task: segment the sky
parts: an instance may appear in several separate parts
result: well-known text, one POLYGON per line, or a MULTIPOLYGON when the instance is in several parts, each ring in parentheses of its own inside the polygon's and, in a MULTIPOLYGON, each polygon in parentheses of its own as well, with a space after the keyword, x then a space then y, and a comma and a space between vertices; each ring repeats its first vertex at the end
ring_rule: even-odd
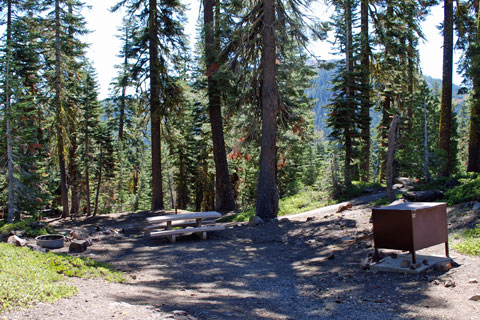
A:
MULTIPOLYGON (((110 13, 109 10, 118 0, 86 0, 87 5, 91 5, 91 9, 85 9, 84 13, 87 23, 87 28, 92 32, 85 37, 90 46, 87 51, 87 55, 92 62, 97 72, 100 89, 100 99, 108 98, 110 83, 117 73, 114 66, 121 63, 121 59, 117 56, 121 48, 121 43, 116 36, 118 33, 117 29, 121 24, 123 12, 110 13)), ((419 48, 422 72, 426 75, 441 79, 442 75, 443 41, 441 33, 437 27, 443 19, 443 10, 442 6, 436 6, 422 25, 426 41, 421 41, 419 48)), ((195 1, 189 1, 188 24, 184 26, 186 34, 189 35, 192 47, 196 36, 196 24, 199 17, 199 0, 195 1)), ((322 59, 331 59, 336 57, 332 55, 330 45, 326 42, 315 42, 310 49, 315 55, 322 59)), ((329 9, 317 3, 314 12, 323 20, 328 20, 330 13, 329 9)), ((453 83, 461 84, 462 77, 454 72, 453 83)), ((457 54, 454 63, 459 60, 457 54)))

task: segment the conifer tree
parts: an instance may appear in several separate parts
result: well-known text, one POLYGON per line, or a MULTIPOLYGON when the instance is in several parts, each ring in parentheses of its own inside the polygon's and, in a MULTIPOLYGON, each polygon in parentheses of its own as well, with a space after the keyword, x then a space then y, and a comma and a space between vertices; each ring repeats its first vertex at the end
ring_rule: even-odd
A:
POLYGON ((175 61, 176 55, 184 50, 184 39, 182 23, 184 22, 184 6, 177 0, 170 1, 158 0, 122 0, 112 9, 117 11, 120 7, 125 6, 130 17, 136 14, 140 17, 140 26, 136 44, 133 49, 137 62, 133 71, 134 75, 138 75, 142 78, 149 77, 149 95, 152 153, 152 210, 164 209, 162 178, 161 137, 161 119, 166 116, 169 102, 168 97, 169 86, 172 82, 171 75, 167 71, 175 61))

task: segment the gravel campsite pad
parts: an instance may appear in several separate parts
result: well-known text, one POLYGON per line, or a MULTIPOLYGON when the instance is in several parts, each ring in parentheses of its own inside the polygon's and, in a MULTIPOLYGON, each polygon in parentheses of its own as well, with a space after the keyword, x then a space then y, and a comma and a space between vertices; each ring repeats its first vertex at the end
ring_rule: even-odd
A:
MULTIPOLYGON (((78 288, 78 294, 71 298, 61 300, 53 304, 40 304, 28 309, 1 314, 6 319, 252 319, 478 319, 480 312, 480 301, 469 300, 480 293, 480 258, 462 255, 452 250, 453 268, 447 272, 432 270, 420 275, 378 272, 362 269, 362 262, 373 253, 370 217, 371 206, 355 206, 351 209, 338 214, 334 208, 309 214, 302 214, 252 227, 235 223, 227 224, 225 231, 209 233, 209 240, 200 240, 194 236, 179 238, 176 243, 170 243, 165 239, 152 239, 142 235, 143 221, 152 213, 115 214, 74 221, 56 221, 54 227, 58 230, 68 231, 76 228, 90 235, 93 245, 79 255, 110 263, 127 274, 130 282, 122 284, 95 280, 69 279, 78 288)), ((460 218, 451 215, 449 228, 453 231, 478 222, 478 212, 464 210, 460 218)), ((440 245, 419 252, 428 255, 444 255, 444 247, 440 245)), ((67 252, 67 246, 54 252, 67 252)))

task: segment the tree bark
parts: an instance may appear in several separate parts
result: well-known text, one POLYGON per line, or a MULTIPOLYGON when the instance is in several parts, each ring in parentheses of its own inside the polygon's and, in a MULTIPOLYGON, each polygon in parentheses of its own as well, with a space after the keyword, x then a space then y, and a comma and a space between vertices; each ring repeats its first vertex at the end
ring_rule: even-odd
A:
MULTIPOLYGON (((215 41, 214 28, 214 20, 213 7, 215 4, 215 0, 204 0, 205 56, 208 81, 208 93, 210 122, 211 126, 214 158, 216 173, 215 177, 216 183, 215 209, 221 212, 236 211, 232 185, 230 180, 226 155, 222 119, 220 94, 217 85, 217 80, 214 75, 219 66, 219 62, 216 61, 219 50, 218 45, 218 41, 215 41)), ((218 9, 219 3, 216 4, 218 9)))
POLYGON ((160 73, 158 46, 157 25, 157 21, 156 17, 157 13, 157 0, 149 0, 149 48, 150 70, 150 103, 151 125, 152 157, 152 210, 164 210, 163 197, 162 174, 161 151, 161 125, 160 94, 159 71, 160 73))
POLYGON ((477 4, 476 11, 477 16, 476 35, 476 43, 471 45, 476 45, 477 55, 473 59, 472 67, 473 71, 472 73, 473 77, 473 102, 471 106, 469 141, 469 148, 467 172, 480 172, 480 63, 478 53, 480 45, 480 11, 477 4))
POLYGON ((440 114, 439 137, 439 148, 441 151, 441 161, 438 176, 443 177, 448 177, 452 171, 453 163, 453 157, 451 153, 452 113, 452 83, 453 61, 453 0, 444 0, 444 16, 443 35, 444 39, 443 48, 443 64, 442 87, 441 110, 440 114))
POLYGON ((97 180, 97 188, 96 192, 94 209, 93 216, 96 216, 98 212, 98 208, 99 196, 101 187, 102 179, 103 159, 103 152, 101 147, 100 153, 99 166, 99 170, 97 180))
POLYGON ((263 0, 263 7, 264 12, 263 19, 263 49, 261 61, 262 65, 262 75, 263 75, 261 92, 262 122, 261 152, 260 157, 260 170, 258 179, 256 213, 257 215, 265 220, 270 220, 276 217, 278 213, 278 207, 279 195, 276 180, 276 170, 275 166, 276 154, 276 137, 278 106, 279 102, 278 91, 276 80, 276 45, 274 25, 275 21, 275 15, 274 0, 263 0))
POLYGON ((392 189, 393 181, 393 165, 395 149, 396 132, 397 122, 398 120, 396 115, 394 115, 390 126, 388 140, 388 152, 386 168, 386 174, 387 194, 389 202, 393 202, 395 197, 392 189))
POLYGON ((428 139, 428 135, 427 116, 427 112, 426 103, 425 101, 423 105, 424 119, 424 168, 425 180, 428 184, 430 182, 431 178, 429 171, 429 160, 428 139))
POLYGON ((368 183, 370 176, 370 112, 370 70, 369 59, 370 55, 369 36, 369 29, 368 22, 369 24, 368 9, 368 0, 361 0, 361 46, 362 80, 361 105, 361 133, 362 145, 361 152, 362 156, 361 161, 361 180, 368 183))
POLYGON ((90 150, 89 135, 88 131, 87 122, 85 124, 85 141, 84 160, 85 172, 86 192, 87 212, 87 216, 89 216, 92 214, 91 210, 91 206, 90 185, 90 175, 89 177, 90 165, 89 156, 90 150))
POLYGON ((59 161, 61 192, 61 200, 63 208, 63 212, 62 217, 69 217, 69 209, 68 194, 66 170, 66 164, 64 152, 63 127, 63 121, 62 117, 64 112, 63 109, 61 94, 62 89, 61 76, 61 50, 60 27, 60 0, 56 0, 55 3, 55 102, 57 110, 57 149, 59 161))
MULTIPOLYGON (((352 4, 350 0, 344 1, 346 35, 345 52, 346 76, 345 81, 346 99, 347 107, 346 122, 350 124, 353 120, 351 115, 353 114, 355 107, 353 100, 353 81, 352 77, 353 73, 353 50, 352 27, 352 4)), ((352 175, 352 169, 351 165, 353 149, 352 142, 353 131, 349 128, 345 128, 345 153, 344 176, 344 181, 347 186, 351 185, 352 175)))
POLYGON ((127 76, 128 58, 127 53, 128 55, 128 37, 129 35, 128 28, 126 25, 124 51, 123 74, 121 80, 122 94, 121 92, 120 104, 119 127, 119 131, 118 135, 119 137, 119 141, 123 141, 124 125, 125 112, 126 104, 126 94, 127 80, 127 76))
POLYGON ((14 191, 15 187, 14 172, 13 155, 12 144, 10 115, 11 107, 11 92, 10 77, 11 49, 12 5, 12 1, 9 0, 7 4, 7 22, 6 31, 7 35, 6 44, 6 68, 5 99, 6 105, 5 109, 6 127, 7 148, 8 174, 8 222, 11 223, 16 219, 15 214, 15 195, 14 191))

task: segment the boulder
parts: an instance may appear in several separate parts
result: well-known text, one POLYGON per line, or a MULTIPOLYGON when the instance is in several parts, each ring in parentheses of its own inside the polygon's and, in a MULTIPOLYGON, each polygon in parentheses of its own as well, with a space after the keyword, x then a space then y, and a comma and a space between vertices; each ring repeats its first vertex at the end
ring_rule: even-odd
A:
POLYGON ((480 210, 480 202, 475 202, 472 207, 472 210, 480 210))
POLYGON ((396 200, 389 204, 390 205, 396 205, 405 203, 409 202, 405 199, 400 199, 396 200))
POLYGON ((397 177, 394 179, 394 183, 397 184, 401 184, 405 186, 411 185, 412 184, 412 180, 408 179, 410 178, 404 177, 397 177))
POLYGON ((69 250, 70 253, 81 253, 87 250, 88 244, 89 243, 85 240, 75 240, 70 243, 69 250))
POLYGON ((476 295, 475 295, 469 298, 471 299, 468 300, 476 301, 480 301, 480 294, 476 295))
POLYGON ((264 224, 264 220, 258 216, 254 215, 256 216, 253 216, 249 219, 248 226, 253 226, 260 225, 264 224))
POLYGON ((347 204, 339 206, 339 207, 336 212, 337 213, 338 213, 351 209, 353 207, 352 203, 347 203, 347 204))
POLYGON ((392 187, 393 190, 398 190, 404 187, 404 185, 402 184, 394 184, 392 187))
POLYGON ((85 240, 89 237, 89 233, 85 230, 84 229, 76 228, 77 229, 72 229, 69 235, 70 235, 71 238, 78 240, 85 240))
POLYGON ((441 262, 437 262, 434 267, 435 267, 436 270, 442 272, 448 272, 452 267, 451 263, 448 261, 439 261, 441 262))
POLYGON ((22 247, 26 245, 27 243, 27 241, 21 238, 16 235, 12 235, 7 239, 7 243, 22 247))
POLYGON ((413 202, 431 202, 443 197, 443 192, 439 190, 430 190, 426 191, 413 191, 407 192, 402 196, 406 199, 413 202))

